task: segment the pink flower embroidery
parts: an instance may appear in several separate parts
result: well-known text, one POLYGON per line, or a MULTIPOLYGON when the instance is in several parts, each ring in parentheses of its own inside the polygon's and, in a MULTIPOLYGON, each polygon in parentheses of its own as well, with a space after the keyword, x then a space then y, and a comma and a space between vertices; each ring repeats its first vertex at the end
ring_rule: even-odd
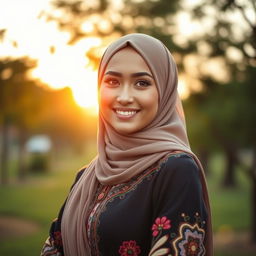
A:
POLYGON ((169 229, 171 227, 170 220, 165 217, 165 216, 161 218, 160 217, 156 218, 155 222, 152 227, 152 232, 153 230, 152 236, 155 237, 156 237, 161 230, 165 229, 169 229))
POLYGON ((120 247, 119 250, 119 254, 122 256, 128 256, 132 255, 133 256, 137 256, 139 255, 141 251, 139 246, 136 243, 136 241, 132 241, 133 240, 129 241, 124 241, 120 247))

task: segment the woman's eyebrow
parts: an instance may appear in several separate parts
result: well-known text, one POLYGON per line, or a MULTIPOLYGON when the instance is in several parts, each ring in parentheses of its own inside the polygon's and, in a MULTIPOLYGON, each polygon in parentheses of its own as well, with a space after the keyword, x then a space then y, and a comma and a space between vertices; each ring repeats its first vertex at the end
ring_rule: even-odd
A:
MULTIPOLYGON (((135 73, 134 73, 130 76, 133 77, 148 76, 152 78, 153 78, 153 76, 147 72, 137 72, 135 73)), ((103 75, 111 75, 119 77, 122 77, 123 76, 122 73, 121 73, 114 71, 108 71, 103 75)))
POLYGON ((147 72, 136 72, 138 73, 134 73, 130 76, 134 77, 147 76, 151 77, 152 79, 153 77, 153 76, 147 72))
POLYGON ((103 75, 111 75, 115 76, 122 77, 122 74, 118 72, 112 71, 108 71, 103 75))

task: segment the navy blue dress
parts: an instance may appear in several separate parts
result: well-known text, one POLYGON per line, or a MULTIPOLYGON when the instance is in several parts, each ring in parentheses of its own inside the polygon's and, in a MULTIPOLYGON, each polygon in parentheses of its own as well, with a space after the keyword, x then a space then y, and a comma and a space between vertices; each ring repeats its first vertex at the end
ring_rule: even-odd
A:
MULTIPOLYGON (((183 256, 200 256, 205 255, 205 240, 207 217, 208 213, 204 202, 199 169, 192 157, 184 153, 180 153, 173 155, 169 155, 128 182, 112 186, 107 186, 99 185, 91 210, 87 223, 85 222, 92 256, 113 256, 117 255, 126 256, 131 255, 136 256, 143 255, 156 256, 160 255, 183 256)), ((43 248, 41 254, 43 256, 53 255, 64 256, 61 237, 61 219, 63 211, 65 207, 65 202, 57 219, 53 221, 50 231, 50 235, 43 248)), ((75 183, 78 180, 85 169, 78 173, 75 183)))

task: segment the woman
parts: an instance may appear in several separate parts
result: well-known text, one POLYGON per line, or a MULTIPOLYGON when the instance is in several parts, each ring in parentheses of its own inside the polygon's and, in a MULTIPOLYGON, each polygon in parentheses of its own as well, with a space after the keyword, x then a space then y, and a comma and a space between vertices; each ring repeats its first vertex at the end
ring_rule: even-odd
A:
POLYGON ((82 169, 79 173, 69 195, 56 220, 52 224, 49 237, 40 255, 63 255, 68 256, 111 255, 187 255, 212 255, 212 238, 210 210, 206 184, 201 164, 190 148, 188 143, 182 106, 177 93, 177 71, 175 62, 167 49, 159 40, 144 34, 129 34, 117 40, 108 47, 101 60, 98 76, 100 109, 99 114, 98 155, 87 168, 82 169))

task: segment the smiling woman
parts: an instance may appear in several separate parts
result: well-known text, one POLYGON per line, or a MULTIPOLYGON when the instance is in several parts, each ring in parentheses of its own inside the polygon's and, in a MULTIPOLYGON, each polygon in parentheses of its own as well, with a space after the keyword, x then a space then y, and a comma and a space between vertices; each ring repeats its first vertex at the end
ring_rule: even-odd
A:
POLYGON ((49 238, 44 245, 41 255, 78 256, 118 255, 151 256, 163 255, 184 256, 212 256, 212 245, 211 216, 206 183, 202 167, 196 155, 191 151, 187 137, 182 105, 177 92, 178 76, 176 65, 171 53, 159 40, 144 34, 129 34, 113 42, 106 50, 101 60, 98 73, 99 96, 100 106, 99 112, 98 145, 98 154, 92 162, 85 168, 81 169, 67 199, 59 213, 59 217, 52 224, 49 238))

